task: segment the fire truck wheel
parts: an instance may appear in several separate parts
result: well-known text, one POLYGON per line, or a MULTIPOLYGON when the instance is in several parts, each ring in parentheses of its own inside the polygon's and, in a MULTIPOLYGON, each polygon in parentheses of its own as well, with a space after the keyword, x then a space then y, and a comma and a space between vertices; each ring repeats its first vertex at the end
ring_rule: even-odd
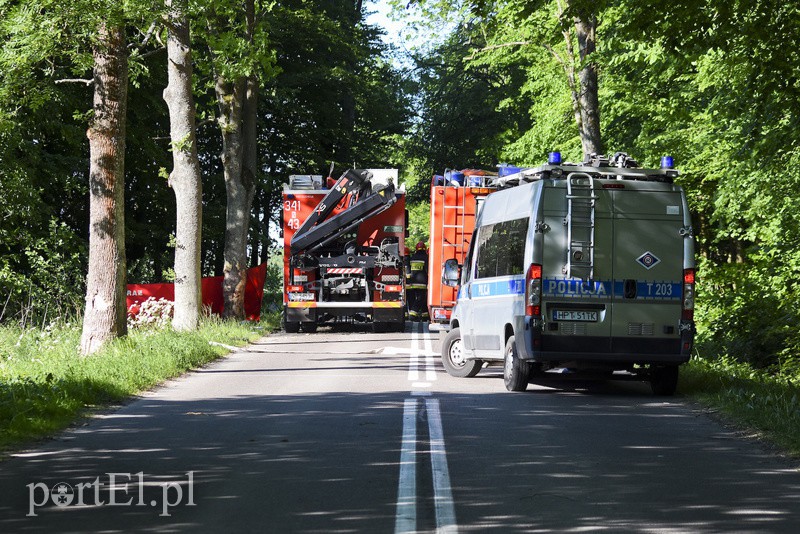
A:
POLYGON ((679 369, 677 365, 668 365, 661 367, 656 367, 651 370, 650 382, 653 393, 659 396, 672 396, 676 391, 679 373, 679 369))
POLYGON ((508 339, 505 349, 504 364, 504 380, 507 390, 512 391, 525 391, 528 385, 531 369, 530 363, 520 360, 517 353, 514 335, 508 339))
POLYGON ((448 333, 443 342, 442 347, 442 362, 445 369, 451 376, 464 378, 476 376, 482 367, 483 362, 479 360, 466 360, 462 348, 462 342, 459 328, 454 328, 448 333))
POLYGON ((383 322, 374 321, 372 324, 372 329, 373 333, 383 333, 387 332, 387 323, 383 322))
POLYGON ((316 323, 310 322, 303 322, 302 324, 302 328, 304 332, 309 333, 315 333, 317 330, 318 325, 316 323))
POLYGON ((284 322, 283 328, 286 333, 298 333, 300 329, 300 323, 298 322, 284 322))

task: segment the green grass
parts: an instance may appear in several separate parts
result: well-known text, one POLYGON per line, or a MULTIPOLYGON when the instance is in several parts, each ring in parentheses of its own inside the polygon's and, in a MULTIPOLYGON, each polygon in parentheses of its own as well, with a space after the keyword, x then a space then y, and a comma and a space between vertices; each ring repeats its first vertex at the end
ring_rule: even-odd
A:
POLYGON ((121 401, 191 369, 201 366, 224 355, 229 350, 209 342, 242 346, 269 332, 276 324, 275 317, 258 324, 206 319, 197 331, 181 333, 170 330, 142 329, 132 330, 127 337, 115 340, 95 355, 84 357, 78 355, 80 324, 70 324, 42 329, 23 329, 0 325, 0 450, 52 434, 64 428, 90 409, 121 401))
POLYGON ((756 369, 746 364, 722 357, 713 359, 694 359, 682 367, 679 385, 679 392, 722 414, 725 420, 774 444, 795 458, 800 458, 800 376, 786 375, 756 369))

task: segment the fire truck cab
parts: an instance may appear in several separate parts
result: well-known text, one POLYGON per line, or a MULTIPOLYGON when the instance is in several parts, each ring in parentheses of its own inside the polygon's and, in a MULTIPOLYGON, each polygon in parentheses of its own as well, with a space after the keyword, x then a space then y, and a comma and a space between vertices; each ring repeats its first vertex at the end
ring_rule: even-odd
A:
POLYGON ((686 197, 682 189, 672 182, 679 173, 672 168, 671 158, 662 160, 661 169, 642 169, 623 152, 609 158, 594 156, 581 164, 564 164, 553 154, 550 163, 491 181, 499 190, 487 196, 477 216, 468 252, 462 263, 453 258, 444 263, 443 284, 458 287, 457 302, 450 321, 451 329, 441 345, 444 368, 453 376, 475 376, 485 364, 503 364, 506 388, 517 392, 526 389, 530 378, 553 370, 563 374, 588 372, 609 378, 630 378, 649 381, 655 394, 673 394, 678 381, 678 366, 689 360, 694 334, 694 241, 686 197))

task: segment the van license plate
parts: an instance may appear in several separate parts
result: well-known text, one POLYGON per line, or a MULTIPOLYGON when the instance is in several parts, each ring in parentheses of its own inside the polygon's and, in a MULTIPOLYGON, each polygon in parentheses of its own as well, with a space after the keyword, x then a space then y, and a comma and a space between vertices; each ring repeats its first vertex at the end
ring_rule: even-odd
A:
POLYGON ((558 321, 592 322, 597 322, 598 318, 598 312, 594 311, 564 310, 553 310, 553 320, 558 321))

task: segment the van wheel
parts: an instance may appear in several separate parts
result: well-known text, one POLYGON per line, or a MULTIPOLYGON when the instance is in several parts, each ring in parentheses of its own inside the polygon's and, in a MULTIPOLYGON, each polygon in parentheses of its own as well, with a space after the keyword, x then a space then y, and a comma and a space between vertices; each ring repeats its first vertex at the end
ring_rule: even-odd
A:
POLYGON ((451 376, 463 378, 476 376, 482 367, 483 362, 479 360, 466 360, 464 355, 462 341, 460 335, 460 329, 456 328, 450 331, 445 338, 442 345, 442 362, 445 369, 451 376))
POLYGON ((514 336, 511 336, 506 343, 504 358, 504 380, 507 390, 512 391, 526 391, 529 380, 531 371, 531 367, 530 363, 520 360, 518 355, 514 336))
POLYGON ((679 374, 679 367, 676 365, 668 365, 670 366, 657 367, 652 370, 650 380, 651 388, 654 394, 660 396, 673 396, 676 390, 679 374))

